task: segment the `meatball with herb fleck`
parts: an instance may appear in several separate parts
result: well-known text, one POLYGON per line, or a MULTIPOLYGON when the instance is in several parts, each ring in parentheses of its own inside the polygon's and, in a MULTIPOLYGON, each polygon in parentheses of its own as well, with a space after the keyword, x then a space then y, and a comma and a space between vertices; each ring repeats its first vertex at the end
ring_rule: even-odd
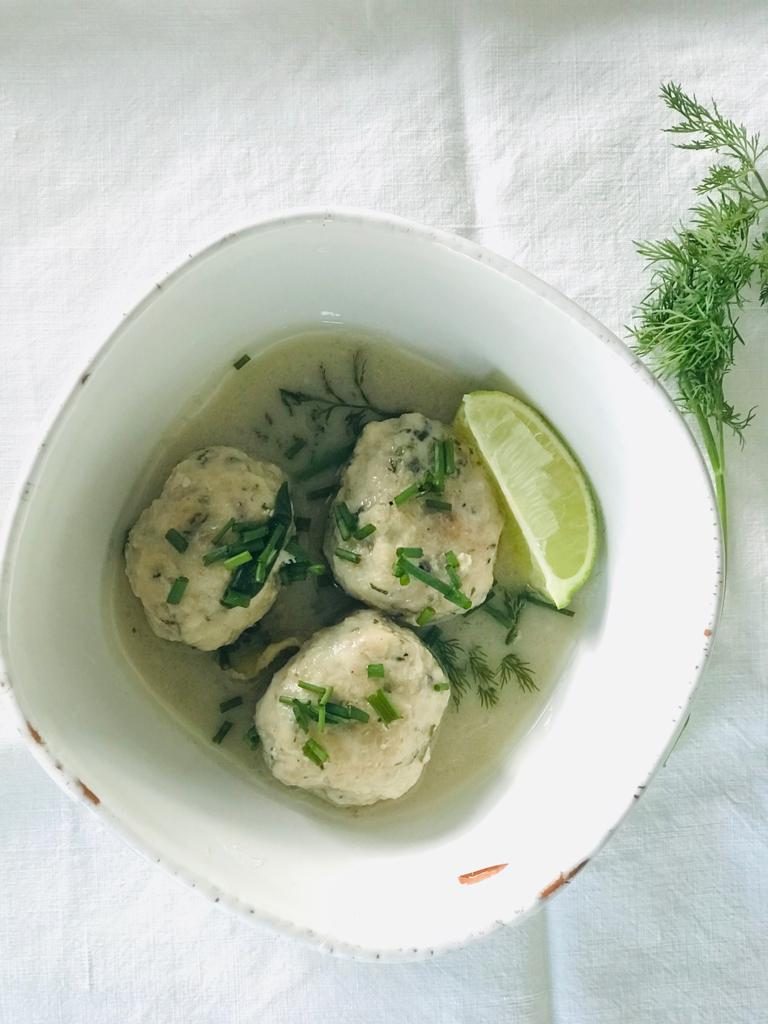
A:
POLYGON ((142 512, 128 536, 125 552, 127 574, 134 594, 141 600, 151 628, 157 636, 208 651, 230 643, 267 613, 277 597, 282 545, 290 527, 291 509, 283 472, 273 464, 257 460, 236 448, 217 446, 195 452, 174 467, 158 498, 142 512))
POLYGON ((397 625, 375 611, 359 611, 334 626, 318 631, 275 676, 256 710, 255 723, 267 765, 279 782, 311 791, 338 805, 359 806, 399 797, 409 790, 418 780, 430 757, 433 738, 449 700, 449 687, 435 658, 412 631, 397 625))
POLYGON ((495 558, 503 521, 490 483, 473 449, 456 439, 447 425, 414 412, 396 418, 367 424, 342 475, 326 534, 325 551, 337 581, 349 594, 363 602, 420 625, 466 611, 482 603, 492 584, 495 558))

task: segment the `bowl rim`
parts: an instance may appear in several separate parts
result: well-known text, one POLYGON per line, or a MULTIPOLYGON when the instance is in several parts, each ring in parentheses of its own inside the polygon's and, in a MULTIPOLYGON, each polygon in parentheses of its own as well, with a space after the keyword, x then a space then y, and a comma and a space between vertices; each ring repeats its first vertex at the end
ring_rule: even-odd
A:
POLYGON ((673 748, 688 721, 691 702, 710 655, 723 604, 725 555, 722 529, 710 473, 691 428, 662 384, 620 338, 561 292, 499 253, 453 232, 426 226, 399 216, 361 208, 335 206, 297 207, 274 213, 227 234, 194 253, 161 279, 118 323, 83 367, 67 380, 35 433, 0 528, 0 694, 4 694, 24 745, 49 776, 70 796, 104 821, 131 848, 190 887, 277 935, 289 935, 316 949, 357 960, 379 962, 417 961, 460 948, 507 925, 522 921, 559 892, 600 851, 623 821, 673 748), (287 920, 248 905, 229 893, 216 889, 203 876, 157 854, 81 780, 67 769, 24 715, 15 694, 7 650, 7 613, 11 592, 10 566, 22 525, 23 507, 39 469, 49 436, 56 431, 86 381, 129 326, 155 301, 157 294, 219 250, 250 236, 295 224, 313 222, 358 225, 416 237, 422 241, 463 255, 513 280, 579 324, 634 370, 642 382, 656 390, 677 418, 707 487, 714 525, 714 597, 712 617, 704 630, 699 659, 689 681, 684 702, 672 719, 667 743, 621 812, 584 861, 562 872, 558 879, 505 920, 494 920, 485 928, 466 934, 463 939, 426 948, 380 949, 355 945, 296 925, 287 920))

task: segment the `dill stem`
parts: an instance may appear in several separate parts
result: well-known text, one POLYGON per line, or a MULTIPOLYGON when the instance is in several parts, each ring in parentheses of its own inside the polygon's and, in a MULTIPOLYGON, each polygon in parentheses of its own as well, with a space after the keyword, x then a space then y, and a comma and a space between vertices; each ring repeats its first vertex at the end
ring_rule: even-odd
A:
POLYGON ((764 196, 767 201, 768 199, 768 187, 765 182, 761 175, 753 165, 752 169, 755 178, 759 184, 762 190, 764 196))
POLYGON ((727 552, 728 530, 728 521, 727 500, 725 484, 725 457, 723 423, 719 424, 717 441, 708 420, 697 403, 691 403, 691 407, 697 421, 711 467, 715 487, 717 504, 722 528, 724 548, 727 552))

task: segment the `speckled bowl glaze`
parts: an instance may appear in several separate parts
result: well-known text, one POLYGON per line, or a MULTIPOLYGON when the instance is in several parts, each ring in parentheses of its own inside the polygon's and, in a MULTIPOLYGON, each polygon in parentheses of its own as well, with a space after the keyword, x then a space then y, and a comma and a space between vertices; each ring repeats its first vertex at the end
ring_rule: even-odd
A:
POLYGON ((379 215, 341 211, 308 211, 277 218, 223 238, 161 283, 119 327, 69 391, 45 430, 15 502, 5 541, 0 590, 0 633, 5 683, 32 753, 51 775, 150 857, 206 894, 261 923, 327 950, 364 958, 399 959, 433 955, 514 922, 568 882, 608 837, 642 790, 681 728, 715 628, 721 593, 721 538, 708 475, 692 436, 663 390, 615 336, 551 288, 485 249, 459 238, 379 215), (254 783, 196 741, 159 707, 119 651, 107 603, 107 566, 120 547, 128 498, 161 436, 197 396, 201 401, 228 362, 282 332, 339 321, 388 335, 481 378, 496 368, 512 379, 566 436, 593 480, 605 520, 604 558, 581 628, 581 639, 544 712, 471 805, 449 813, 450 800, 416 822, 382 826, 376 818, 325 816, 292 796, 254 783))

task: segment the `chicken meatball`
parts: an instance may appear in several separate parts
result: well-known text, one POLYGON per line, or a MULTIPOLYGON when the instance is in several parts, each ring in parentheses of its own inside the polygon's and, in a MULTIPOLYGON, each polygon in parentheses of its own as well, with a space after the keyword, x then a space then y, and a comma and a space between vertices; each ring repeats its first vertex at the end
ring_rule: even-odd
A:
POLYGON ((447 425, 414 412, 396 418, 367 424, 345 469, 326 535, 325 550, 337 581, 349 594, 363 602, 411 621, 423 622, 456 614, 482 603, 492 584, 495 558, 502 527, 502 518, 491 484, 472 448, 455 438, 447 425))
POLYGON ((412 631, 397 625, 374 611, 359 611, 334 626, 318 631, 275 676, 256 710, 255 721, 267 765, 279 782, 302 788, 338 805, 366 805, 404 795, 417 781, 430 757, 432 741, 449 699, 448 685, 435 658, 412 631))
MULTIPOLYGON (((221 532, 232 522, 248 522, 256 533, 259 524, 269 523, 285 478, 280 468, 270 463, 256 460, 238 449, 220 446, 195 451, 173 469, 158 498, 142 512, 128 536, 125 552, 127 573, 133 593, 141 600, 151 628, 158 637, 210 651, 232 642, 245 630, 263 617, 275 601, 279 585, 279 556, 265 580, 251 587, 254 597, 242 599, 241 605, 228 606, 221 601, 233 580, 233 568, 225 566, 223 558, 206 565, 203 558, 216 548, 238 540, 240 535, 221 532), (175 595, 171 589, 180 578, 189 582, 177 584, 175 595)), ((291 514, 288 500, 287 521, 280 537, 287 532, 291 514)), ((259 542, 253 541, 252 566, 259 542)))

